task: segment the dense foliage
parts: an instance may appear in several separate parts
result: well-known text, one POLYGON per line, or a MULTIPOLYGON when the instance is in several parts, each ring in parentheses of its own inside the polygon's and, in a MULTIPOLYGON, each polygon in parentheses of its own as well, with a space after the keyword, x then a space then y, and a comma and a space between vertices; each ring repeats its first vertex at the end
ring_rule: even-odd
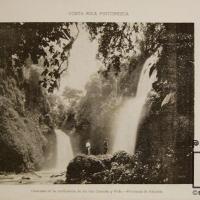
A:
POLYGON ((23 68, 26 63, 27 58, 31 57, 32 63, 37 64, 42 57, 43 72, 42 73, 43 76, 40 82, 43 87, 48 88, 48 92, 53 92, 53 89, 59 86, 58 81, 61 75, 66 69, 69 52, 76 37, 70 34, 70 26, 77 24, 75 23, 11 23, 5 23, 0 25, 0 49, 1 61, 0 65, 5 68, 7 68, 7 70, 11 76, 15 76, 18 80, 19 83, 23 82, 23 68))
POLYGON ((12 171, 17 172, 41 169, 45 165, 53 166, 53 155, 52 154, 55 150, 55 136, 49 113, 50 108, 44 92, 41 89, 38 84, 37 79, 33 78, 35 75, 32 71, 30 78, 26 80, 26 85, 23 90, 19 89, 17 82, 14 77, 12 78, 8 76, 4 69, 0 68, 0 73, 0 118, 0 171, 12 171))

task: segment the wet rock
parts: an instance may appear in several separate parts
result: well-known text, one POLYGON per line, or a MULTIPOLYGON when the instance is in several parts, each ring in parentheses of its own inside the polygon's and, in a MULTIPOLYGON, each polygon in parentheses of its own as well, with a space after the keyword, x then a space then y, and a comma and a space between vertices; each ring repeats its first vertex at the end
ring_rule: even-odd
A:
POLYGON ((63 173, 55 174, 51 175, 50 178, 51 178, 57 177, 65 175, 66 172, 61 172, 63 173))
POLYGON ((67 168, 66 181, 69 183, 81 183, 83 179, 84 180, 88 178, 93 174, 104 170, 106 169, 106 167, 101 160, 94 156, 80 155, 79 155, 73 159, 69 164, 67 168))
POLYGON ((20 179, 25 180, 30 180, 31 178, 26 176, 22 176, 22 178, 20 179))
POLYGON ((65 184, 66 183, 65 180, 59 179, 55 181, 54 184, 65 184))

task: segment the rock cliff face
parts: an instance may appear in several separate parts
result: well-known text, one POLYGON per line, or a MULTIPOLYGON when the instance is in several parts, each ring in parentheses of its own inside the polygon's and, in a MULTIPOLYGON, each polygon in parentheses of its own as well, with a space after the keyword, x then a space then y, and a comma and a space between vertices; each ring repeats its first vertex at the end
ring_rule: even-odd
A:
POLYGON ((53 126, 51 119, 48 113, 50 109, 44 93, 37 82, 38 73, 32 71, 29 78, 24 80, 20 79, 21 83, 15 78, 9 76, 4 68, 0 68, 0 171, 13 171, 17 172, 41 169, 44 165, 53 165, 53 156, 55 137, 53 126))

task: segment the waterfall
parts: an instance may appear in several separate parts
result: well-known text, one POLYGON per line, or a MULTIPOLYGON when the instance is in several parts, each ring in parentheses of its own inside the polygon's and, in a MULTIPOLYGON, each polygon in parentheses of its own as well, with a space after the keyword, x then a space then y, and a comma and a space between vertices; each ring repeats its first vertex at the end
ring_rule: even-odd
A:
POLYGON ((73 158, 73 154, 71 145, 69 136, 62 131, 58 129, 54 131, 56 132, 57 147, 57 155, 56 166, 56 170, 59 171, 66 170, 67 165, 73 158))
POLYGON ((152 83, 154 83, 157 79, 157 73, 156 69, 153 68, 158 61, 159 60, 159 56, 162 50, 161 46, 160 48, 146 60, 142 67, 142 69, 138 83, 137 89, 135 97, 131 97, 127 99, 125 99, 122 105, 117 112, 114 121, 112 133, 114 136, 114 141, 112 149, 112 153, 120 150, 124 150, 129 153, 134 153, 136 144, 138 126, 140 122, 143 110, 148 94, 152 88, 152 83))

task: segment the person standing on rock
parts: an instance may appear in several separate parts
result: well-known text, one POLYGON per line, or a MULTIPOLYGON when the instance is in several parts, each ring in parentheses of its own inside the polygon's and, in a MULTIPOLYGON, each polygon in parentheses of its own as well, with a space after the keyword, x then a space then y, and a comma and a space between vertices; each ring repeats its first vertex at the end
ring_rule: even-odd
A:
POLYGON ((90 142, 86 142, 87 154, 88 155, 92 154, 91 153, 91 146, 90 142))
POLYGON ((107 154, 108 150, 108 139, 106 137, 103 143, 103 153, 106 154, 107 154))

